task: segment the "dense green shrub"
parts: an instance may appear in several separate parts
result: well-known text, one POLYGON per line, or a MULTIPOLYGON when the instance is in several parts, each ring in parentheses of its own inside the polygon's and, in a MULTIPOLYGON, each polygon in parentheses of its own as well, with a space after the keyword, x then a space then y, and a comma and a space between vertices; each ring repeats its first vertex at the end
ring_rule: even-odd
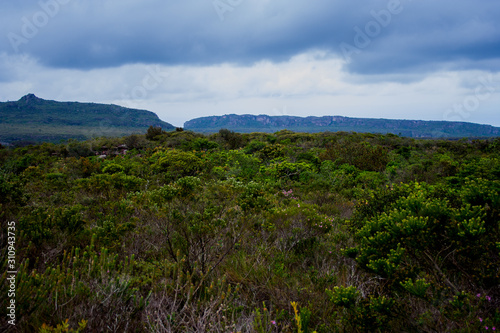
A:
POLYGON ((155 161, 153 168, 159 172, 165 172, 174 177, 190 176, 194 175, 201 169, 202 165, 202 160, 193 153, 175 150, 160 151, 152 156, 155 161))
POLYGON ((66 146, 67 151, 67 155, 71 157, 87 157, 95 155, 91 148, 86 144, 88 143, 75 142, 71 142, 66 146))
POLYGON ((347 163, 356 166, 358 169, 368 171, 383 171, 389 161, 388 150, 381 146, 374 146, 367 143, 338 142, 338 143, 328 145, 325 152, 320 156, 324 160, 330 160, 335 161, 340 164, 347 163))
POLYGON ((248 181, 254 178, 260 170, 261 162, 259 159, 253 156, 245 154, 244 152, 235 150, 231 150, 221 155, 224 161, 224 166, 227 170, 226 176, 240 179, 244 179, 248 181))
POLYGON ((275 144, 271 145, 267 145, 264 147, 259 151, 259 155, 262 159, 267 161, 284 157, 285 155, 285 148, 283 145, 279 144, 275 144))
POLYGON ((105 166, 102 171, 103 171, 103 173, 113 174, 117 173, 124 172, 124 167, 118 164, 112 163, 110 163, 105 166))
POLYGON ((268 145, 264 142, 256 140, 252 140, 245 148, 245 153, 250 154, 261 151, 261 150, 267 146, 268 145))
POLYGON ((0 204, 6 204, 11 203, 21 205, 25 202, 26 198, 23 194, 22 188, 22 184, 17 177, 10 177, 4 173, 0 172, 0 204))
POLYGON ((133 191, 139 191, 141 184, 145 181, 141 179, 134 176, 128 176, 121 172, 117 173, 111 174, 96 174, 88 178, 80 179, 75 182, 78 187, 83 189, 91 193, 112 194, 113 189, 120 190, 124 190, 128 192, 133 191))
POLYGON ((225 144, 229 149, 235 149, 239 148, 243 145, 245 140, 241 134, 230 131, 226 129, 221 129, 218 134, 218 136, 225 144))
POLYGON ((161 127, 156 127, 150 126, 147 131, 145 136, 146 138, 147 139, 153 141, 157 141, 161 138, 159 137, 165 133, 162 129, 161 127))
POLYGON ((268 173, 274 177, 279 178, 293 180, 299 180, 300 176, 308 171, 312 171, 314 169, 312 165, 302 162, 297 163, 293 163, 285 161, 277 161, 269 166, 268 168, 263 169, 263 171, 268 173))
MULTIPOLYGON (((360 244, 347 250, 347 254, 354 257, 361 267, 386 280, 385 291, 389 293, 399 293, 401 288, 411 294, 443 308, 447 306, 447 299, 463 291, 473 294, 481 290, 490 290, 500 285, 500 257, 496 245, 500 235, 498 215, 499 200, 498 184, 479 179, 465 184, 462 188, 451 190, 442 187, 416 183, 400 185, 396 188, 373 193, 371 199, 361 203, 361 208, 351 225, 360 244)), ((450 317, 443 313, 448 321, 450 317)))
POLYGON ((207 140, 209 139, 203 138, 196 138, 192 143, 192 145, 193 149, 198 150, 205 151, 214 149, 218 148, 219 145, 215 142, 207 140))

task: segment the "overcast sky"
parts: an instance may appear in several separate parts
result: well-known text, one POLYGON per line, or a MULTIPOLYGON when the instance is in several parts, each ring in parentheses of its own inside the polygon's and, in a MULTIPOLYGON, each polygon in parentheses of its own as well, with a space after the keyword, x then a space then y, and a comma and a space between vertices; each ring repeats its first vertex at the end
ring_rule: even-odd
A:
POLYGON ((354 117, 465 121, 500 126, 500 0, 313 0, 39 0, 0 1, 0 101, 16 100, 28 93, 52 100, 109 103, 154 111, 163 120, 179 126, 191 118, 229 113, 307 116, 338 115, 354 117))

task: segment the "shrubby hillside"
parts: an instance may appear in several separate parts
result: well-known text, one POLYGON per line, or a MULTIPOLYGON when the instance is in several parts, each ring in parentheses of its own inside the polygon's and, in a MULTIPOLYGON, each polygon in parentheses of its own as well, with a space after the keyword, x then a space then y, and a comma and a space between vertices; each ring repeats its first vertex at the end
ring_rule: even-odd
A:
POLYGON ((99 138, 88 141, 0 149, 1 295, 0 331, 27 332, 403 332, 478 332, 500 327, 500 140, 417 140, 389 134, 323 133, 310 134, 289 132, 239 134, 225 129, 209 136, 181 130, 170 132, 150 128, 146 134, 113 139, 99 138), (16 222, 17 283, 15 328, 7 324, 4 312, 7 306, 7 225, 11 220, 16 222))
POLYGON ((61 102, 41 99, 33 94, 29 94, 16 101, 0 102, 0 142, 25 145, 29 143, 53 142, 57 143, 61 141, 70 139, 83 140, 99 137, 119 137, 136 133, 144 133, 149 126, 161 127, 165 130, 175 130, 174 125, 161 121, 155 113, 149 111, 126 108, 121 106, 92 103, 66 102, 61 102))

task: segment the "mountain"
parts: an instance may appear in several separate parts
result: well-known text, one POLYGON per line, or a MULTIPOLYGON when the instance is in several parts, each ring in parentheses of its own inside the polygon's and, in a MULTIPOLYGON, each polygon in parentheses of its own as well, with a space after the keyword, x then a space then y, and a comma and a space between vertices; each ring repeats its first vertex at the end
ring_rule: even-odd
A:
MULTIPOLYGON (((0 143, 13 143, 17 141, 32 142, 58 142, 64 139, 86 140, 93 137, 110 136, 115 137, 145 132, 149 126, 161 127, 165 131, 174 130, 174 126, 159 119, 155 113, 144 110, 131 109, 115 105, 72 102, 61 102, 41 99, 33 94, 29 94, 15 102, 0 102, 0 143)), ((352 118, 339 116, 307 117, 255 115, 231 115, 205 117, 193 119, 184 124, 185 129, 203 133, 214 133, 223 128, 242 133, 257 132, 265 132, 272 133, 285 129, 297 132, 347 131, 377 133, 390 133, 410 137, 444 138, 475 137, 491 137, 500 136, 500 127, 463 122, 401 120, 358 118, 352 118)))
POLYGON ((223 128, 237 132, 245 133, 256 132, 265 132, 272 133, 285 129, 297 132, 307 132, 311 133, 329 131, 333 132, 340 131, 346 131, 376 133, 391 133, 402 136, 420 138, 435 138, 440 137, 444 138, 473 137, 493 137, 500 136, 500 127, 463 122, 434 121, 377 119, 365 118, 352 118, 339 116, 307 117, 285 116, 251 115, 241 115, 229 114, 231 115, 203 117, 187 121, 184 125, 184 129, 205 133, 214 133, 223 128))
POLYGON ((17 101, 11 102, 0 102, 0 141, 9 143, 17 141, 39 142, 46 141, 58 142, 62 139, 75 139, 79 140, 102 136, 122 136, 134 133, 144 133, 149 126, 161 127, 165 130, 174 130, 174 125, 161 121, 155 113, 143 110, 131 109, 115 105, 72 102, 60 102, 42 99, 32 94, 28 94, 17 101))

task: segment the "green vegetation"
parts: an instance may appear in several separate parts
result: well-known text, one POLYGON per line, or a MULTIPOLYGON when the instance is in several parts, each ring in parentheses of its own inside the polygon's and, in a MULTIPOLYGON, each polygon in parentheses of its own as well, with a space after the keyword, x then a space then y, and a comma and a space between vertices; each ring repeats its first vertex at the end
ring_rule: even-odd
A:
MULTIPOLYGON (((120 106, 90 103, 60 102, 40 99, 31 93, 17 101, 0 103, 0 143, 12 144, 22 146, 44 142, 58 143, 64 140, 84 140, 100 137, 122 137, 128 135, 142 133, 147 130, 146 139, 155 141, 156 136, 161 137, 163 132, 175 130, 181 132, 184 128, 176 128, 170 124, 160 120, 157 115, 149 111, 125 108, 120 106)), ((329 131, 338 132, 391 133, 407 137, 422 138, 483 138, 500 136, 500 128, 492 126, 461 122, 393 120, 384 119, 351 118, 338 116, 306 117, 279 116, 275 117, 264 115, 227 115, 198 118, 185 122, 185 129, 207 134, 216 133, 224 140, 226 148, 235 149, 242 146, 241 138, 233 133, 267 132, 272 133, 287 129, 292 131, 313 133, 329 131)), ((201 138, 198 144, 201 149, 207 144, 217 144, 201 138)), ((257 149, 259 146, 252 146, 247 149, 257 149)), ((370 147, 359 146, 364 150, 370 147)), ((210 149, 215 147, 205 147, 210 149)))
POLYGON ((250 115, 239 115, 232 114, 221 116, 212 116, 197 118, 187 121, 184 126, 189 130, 205 133, 215 133, 221 129, 227 129, 241 133, 262 132, 272 133, 285 129, 300 132, 316 133, 328 131, 335 132, 339 131, 365 133, 390 133, 407 137, 424 138, 496 137, 500 136, 500 128, 491 126, 464 122, 444 121, 394 120, 390 119, 360 118, 352 118, 340 116, 306 117, 286 116, 250 115))
POLYGON ((323 133, 306 134, 287 131, 241 134, 225 129, 209 136, 182 130, 167 132, 151 126, 146 134, 13 148, 0 147, 0 192, 1 306, 0 331, 13 330, 7 323, 7 227, 12 220, 16 225, 16 331, 25 332, 454 332, 478 332, 500 327, 500 140, 418 140, 389 134, 323 133))
POLYGON ((142 133, 150 126, 159 127, 165 130, 173 130, 174 126, 160 120, 157 115, 149 111, 130 109, 114 105, 108 105, 91 103, 59 102, 40 99, 32 94, 23 97, 18 101, 0 103, 0 142, 21 144, 41 142, 58 142, 69 139, 84 140, 92 138, 105 136, 112 137, 120 137, 136 133, 142 133))

